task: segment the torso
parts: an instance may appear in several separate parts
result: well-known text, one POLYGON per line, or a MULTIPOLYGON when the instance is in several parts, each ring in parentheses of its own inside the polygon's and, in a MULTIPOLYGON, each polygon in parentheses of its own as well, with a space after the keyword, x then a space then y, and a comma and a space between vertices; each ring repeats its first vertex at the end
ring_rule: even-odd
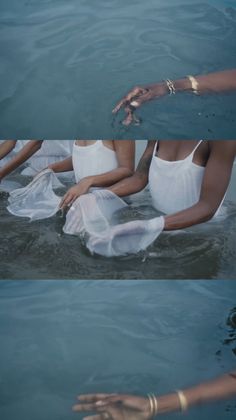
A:
POLYGON ((78 140, 74 142, 73 155, 72 154, 73 165, 76 181, 77 182, 86 177, 100 175, 104 173, 112 171, 118 167, 118 161, 115 149, 114 141, 108 140, 107 141, 101 140, 78 140))
POLYGON ((199 201, 205 169, 209 156, 209 145, 207 141, 184 141, 161 141, 157 142, 154 152, 149 175, 149 184, 154 206, 158 210, 166 214, 172 214, 190 207, 194 205, 199 201))

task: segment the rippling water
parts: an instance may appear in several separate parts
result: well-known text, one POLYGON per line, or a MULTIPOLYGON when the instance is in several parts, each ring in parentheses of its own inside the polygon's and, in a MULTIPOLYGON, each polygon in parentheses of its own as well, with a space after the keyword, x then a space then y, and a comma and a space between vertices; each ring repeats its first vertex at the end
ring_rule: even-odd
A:
MULTIPOLYGON (((49 281, 5 282, 1 281, 0 289, 0 419, 11 420, 15 418, 42 420, 66 420, 81 418, 71 413, 71 408, 77 394, 97 391, 138 393, 142 395, 153 390, 160 394, 200 382, 235 368, 235 330, 227 322, 230 312, 235 306, 236 282, 152 282, 148 281, 118 282, 49 281)), ((192 410, 186 418, 192 420, 215 418, 215 420, 235 420, 235 402, 202 407, 192 410)), ((164 418, 179 418, 178 414, 164 418)))
POLYGON ((146 2, 139 0, 89 0, 40 0, 2 0, 0 4, 0 49, 1 53, 0 122, 0 138, 76 138, 145 138, 149 137, 172 138, 235 138, 236 125, 234 108, 235 94, 200 98, 193 95, 178 95, 164 98, 159 102, 149 104, 139 112, 144 121, 141 126, 124 129, 119 123, 121 116, 114 122, 111 115, 111 110, 120 97, 134 85, 154 82, 163 79, 181 77, 187 74, 196 74, 236 67, 235 45, 236 31, 236 15, 235 2, 228 0, 209 1, 185 0, 150 0, 146 2))
MULTIPOLYGON (((65 235, 62 230, 65 220, 60 215, 45 221, 29 223, 27 219, 15 218, 6 211, 7 201, 7 194, 0 192, 0 230, 1 234, 0 249, 0 279, 173 279, 193 279, 236 278, 236 181, 236 166, 225 204, 225 217, 214 222, 179 232, 165 233, 149 248, 147 252, 120 258, 107 258, 91 256, 79 238, 65 235)), ((149 192, 145 192, 132 198, 132 206, 129 212, 129 219, 150 218, 155 214, 152 208, 149 192)), ((24 183, 29 182, 28 178, 16 174, 9 179, 24 183)), ((140 141, 137 148, 139 156, 145 146, 145 141, 140 141)))

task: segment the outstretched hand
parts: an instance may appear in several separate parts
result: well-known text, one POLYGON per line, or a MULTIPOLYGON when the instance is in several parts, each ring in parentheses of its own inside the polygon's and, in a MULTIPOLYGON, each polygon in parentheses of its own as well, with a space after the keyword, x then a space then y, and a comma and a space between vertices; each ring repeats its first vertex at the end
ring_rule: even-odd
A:
POLYGON ((73 411, 78 412, 94 412, 95 414, 84 418, 84 420, 105 420, 103 419, 112 420, 148 420, 152 418, 151 414, 150 405, 148 398, 136 397, 135 396, 123 395, 96 394, 94 395, 86 395, 78 397, 79 403, 73 407, 73 411))
POLYGON ((144 86, 145 87, 137 86, 130 90, 127 95, 123 97, 119 103, 115 107, 112 112, 115 114, 119 112, 123 107, 126 114, 126 116, 122 123, 125 125, 129 125, 133 122, 137 123, 137 119, 134 114, 135 109, 139 108, 141 106, 146 102, 156 99, 160 98, 168 93, 168 88, 165 82, 160 82, 160 83, 144 86))

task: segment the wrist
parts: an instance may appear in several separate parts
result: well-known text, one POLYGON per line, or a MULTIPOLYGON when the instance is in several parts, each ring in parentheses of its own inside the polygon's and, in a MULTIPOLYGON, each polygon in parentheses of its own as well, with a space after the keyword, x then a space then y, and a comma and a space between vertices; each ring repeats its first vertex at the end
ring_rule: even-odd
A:
POLYGON ((173 81, 176 92, 187 92, 192 90, 192 86, 190 81, 186 76, 186 78, 175 80, 174 83, 173 81))

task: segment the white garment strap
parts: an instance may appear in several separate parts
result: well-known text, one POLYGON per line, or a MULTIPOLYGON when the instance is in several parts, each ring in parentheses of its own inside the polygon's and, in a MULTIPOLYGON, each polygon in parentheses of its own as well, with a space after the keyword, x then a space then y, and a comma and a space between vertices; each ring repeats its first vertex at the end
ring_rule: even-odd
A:
POLYGON ((154 148, 153 157, 155 156, 157 151, 157 147, 159 144, 159 140, 157 140, 154 148))
POLYGON ((193 161, 194 155, 197 150, 199 147, 203 142, 203 140, 200 140, 197 144, 193 151, 190 155, 192 161, 193 161))

